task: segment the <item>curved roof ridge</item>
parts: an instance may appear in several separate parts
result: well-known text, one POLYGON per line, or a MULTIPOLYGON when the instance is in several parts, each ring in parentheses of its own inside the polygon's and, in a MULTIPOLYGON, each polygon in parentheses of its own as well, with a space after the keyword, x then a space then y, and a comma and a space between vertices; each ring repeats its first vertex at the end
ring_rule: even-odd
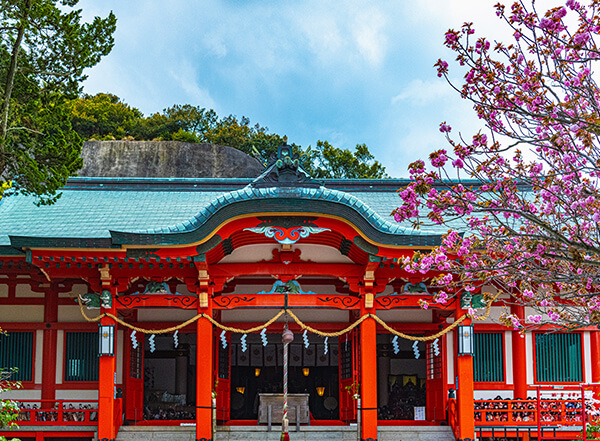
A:
POLYGON ((190 219, 182 222, 161 228, 127 231, 114 231, 114 233, 121 233, 147 235, 165 235, 189 232, 196 230, 217 212, 226 206, 244 201, 272 199, 292 199, 317 200, 344 205, 359 213, 367 222, 380 232, 395 235, 439 235, 439 233, 422 230, 417 230, 406 228, 384 218, 355 196, 349 193, 324 187, 254 187, 249 184, 241 189, 222 194, 217 197, 190 219))

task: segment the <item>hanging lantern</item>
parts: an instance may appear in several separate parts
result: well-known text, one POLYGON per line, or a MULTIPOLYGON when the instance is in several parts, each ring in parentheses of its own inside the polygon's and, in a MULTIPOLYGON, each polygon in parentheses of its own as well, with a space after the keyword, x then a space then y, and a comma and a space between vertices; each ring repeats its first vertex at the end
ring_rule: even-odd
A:
POLYGON ((307 367, 306 367, 302 369, 303 375, 306 377, 308 377, 310 373, 310 369, 307 367))
POLYGON ((114 333, 115 325, 105 325, 99 324, 99 356, 114 356, 114 333))
POLYGON ((323 396, 325 391, 325 387, 323 386, 317 386, 316 389, 318 396, 321 397, 323 396))
POLYGON ((462 326, 458 326, 458 355, 474 355, 473 329, 473 325, 464 325, 462 326))
POLYGON ((260 376, 261 370, 261 368, 255 368, 255 377, 256 377, 260 376))

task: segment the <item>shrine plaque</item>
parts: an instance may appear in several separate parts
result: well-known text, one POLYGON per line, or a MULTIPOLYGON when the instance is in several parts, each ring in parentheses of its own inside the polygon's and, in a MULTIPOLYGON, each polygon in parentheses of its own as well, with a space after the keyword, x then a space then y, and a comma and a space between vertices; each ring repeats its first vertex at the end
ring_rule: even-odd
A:
POLYGON ((414 420, 418 420, 423 421, 426 419, 425 416, 426 415, 425 410, 427 408, 420 406, 415 406, 414 409, 414 420))

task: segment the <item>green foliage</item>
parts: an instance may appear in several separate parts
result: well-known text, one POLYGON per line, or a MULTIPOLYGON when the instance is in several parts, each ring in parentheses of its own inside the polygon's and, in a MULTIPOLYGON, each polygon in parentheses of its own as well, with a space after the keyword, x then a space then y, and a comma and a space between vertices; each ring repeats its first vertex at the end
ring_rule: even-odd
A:
POLYGON ((316 148, 313 150, 309 147, 305 153, 309 159, 305 167, 314 178, 338 178, 355 179, 368 178, 379 179, 387 177, 384 166, 374 159, 368 148, 365 144, 358 144, 353 152, 347 149, 343 149, 334 147, 326 141, 318 141, 316 148))
POLYGON ((88 95, 84 95, 80 98, 70 101, 69 106, 71 113, 71 123, 74 130, 84 139, 89 139, 93 137, 102 139, 108 136, 112 136, 116 138, 121 138, 125 136, 131 136, 133 128, 138 125, 138 120, 143 116, 141 111, 124 103, 115 95, 103 93, 99 93, 94 96, 88 95))
MULTIPOLYGON (((0 428, 7 428, 12 429, 19 427, 15 421, 18 419, 19 411, 19 406, 17 402, 13 400, 0 398, 0 428)), ((0 395, 5 392, 21 388, 21 382, 9 381, 10 377, 16 370, 16 368, 8 370, 0 370, 0 395)), ((7 437, 0 437, 0 441, 6 441, 7 437)), ((12 441, 21 441, 17 438, 12 438, 12 441)), ((5 332, 1 329, 0 329, 0 334, 5 332)))
POLYGON ((80 137, 71 127, 71 110, 66 97, 76 97, 80 90, 79 85, 84 78, 83 70, 96 64, 101 57, 109 53, 113 45, 112 35, 116 26, 116 20, 113 14, 104 19, 97 17, 90 23, 80 23, 81 11, 71 9, 79 0, 0 0, 0 173, 5 181, 13 181, 13 191, 38 195, 42 203, 51 203, 57 199, 56 191, 65 183, 68 176, 76 172, 82 165, 79 157, 82 143, 80 137))
POLYGON ((195 135, 198 140, 205 139, 204 135, 217 124, 218 118, 217 114, 211 109, 207 110, 198 106, 187 105, 175 105, 162 111, 164 115, 168 120, 172 121, 178 132, 181 131, 195 135))
MULTIPOLYGON (((212 110, 190 105, 175 105, 145 118, 138 110, 127 105, 114 95, 106 94, 100 94, 93 96, 86 95, 71 102, 73 112, 71 121, 75 129, 83 139, 122 139, 128 137, 138 140, 170 140, 194 143, 209 143, 233 147, 266 163, 282 143, 287 142, 287 137, 269 132, 268 128, 256 124, 252 125, 247 117, 238 118, 232 115, 221 118, 212 110)), ((318 141, 316 149, 309 148, 304 152, 300 146, 292 144, 292 148, 299 153, 306 153, 307 157, 305 167, 312 176, 318 178, 386 178, 385 168, 373 157, 365 143, 357 145, 353 151, 333 147, 326 141, 318 141)))
POLYGON ((274 153, 276 153, 279 146, 288 139, 275 134, 269 134, 267 127, 262 127, 258 124, 251 126, 248 118, 242 117, 239 121, 234 115, 230 115, 216 122, 215 127, 208 130, 205 135, 206 141, 215 144, 224 145, 236 148, 248 154, 253 155, 253 146, 262 158, 267 159, 274 153))
POLYGON ((345 388, 344 388, 348 394, 353 398, 351 399, 356 399, 360 398, 360 393, 359 395, 360 388, 360 384, 358 380, 354 380, 350 385, 345 386, 345 388))

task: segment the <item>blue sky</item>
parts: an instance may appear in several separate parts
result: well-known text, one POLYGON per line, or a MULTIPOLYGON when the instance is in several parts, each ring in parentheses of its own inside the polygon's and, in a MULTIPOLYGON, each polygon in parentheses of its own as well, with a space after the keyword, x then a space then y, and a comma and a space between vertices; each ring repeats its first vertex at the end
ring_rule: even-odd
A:
MULTIPOLYGON (((310 0, 283 1, 235 0, 81 0, 84 19, 114 11, 118 20, 115 46, 111 54, 89 71, 84 91, 88 93, 111 92, 148 115, 175 104, 190 104, 213 109, 221 116, 232 114, 247 117, 305 147, 324 139, 338 147, 352 148, 359 143, 365 143, 393 177, 406 177, 409 163, 447 144, 437 127, 443 120, 470 136, 481 127, 468 104, 437 75, 433 65, 438 58, 453 59, 453 55, 442 46, 444 32, 449 28, 458 28, 465 21, 472 21, 489 36, 502 35, 500 21, 495 17, 493 5, 497 0, 385 0, 377 2, 310 0)), ((461 71, 451 63, 452 72, 460 81, 461 71)))

